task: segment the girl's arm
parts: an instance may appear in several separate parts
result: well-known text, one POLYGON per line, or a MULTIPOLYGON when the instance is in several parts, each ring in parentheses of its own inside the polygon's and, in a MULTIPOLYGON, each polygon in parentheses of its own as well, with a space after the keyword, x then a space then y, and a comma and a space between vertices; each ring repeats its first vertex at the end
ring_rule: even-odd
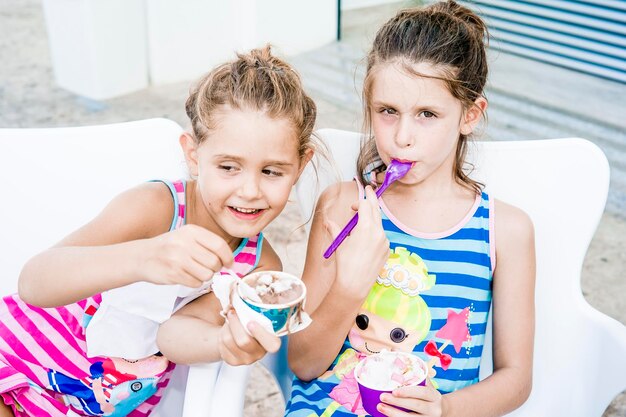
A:
POLYGON ((167 186, 161 183, 146 183, 125 192, 113 199, 98 216, 51 248, 30 259, 23 268, 19 280, 19 294, 26 302, 44 307, 65 305, 107 290, 140 281, 145 281, 161 284, 171 284, 178 283, 194 287, 201 285, 202 280, 212 276, 212 271, 232 261, 232 254, 226 242, 207 230, 196 226, 185 226, 176 231, 167 233, 173 217, 173 199, 167 186))
MULTIPOLYGON (((455 392, 441 396, 432 387, 406 387, 396 391, 400 398, 393 399, 392 396, 385 396, 387 402, 421 412, 426 416, 467 417, 479 416, 483 417, 500 416, 510 412, 523 404, 530 394, 532 383, 532 372, 535 311, 534 307, 535 263, 534 229, 530 219, 522 210, 496 200, 495 218, 496 268, 493 275, 493 352, 494 370, 493 374, 481 382, 455 392)), ((391 417, 406 415, 393 411, 389 407, 380 409, 391 417)))
POLYGON ((307 287, 307 298, 305 308, 312 317, 313 321, 307 328, 291 336, 289 342, 289 364, 294 373, 301 379, 310 380, 317 377, 327 370, 339 351, 354 321, 363 302, 388 256, 389 243, 383 231, 377 197, 370 187, 365 188, 367 199, 358 202, 359 221, 356 227, 332 256, 328 259, 323 259, 323 253, 337 234, 355 212, 347 209, 352 205, 354 210, 357 206, 354 202, 358 200, 355 184, 351 182, 332 186, 323 193, 318 202, 309 239, 303 279, 307 287))
MULTIPOLYGON (((157 344, 162 354, 174 363, 185 364, 212 362, 223 360, 232 365, 250 364, 260 359, 268 352, 275 352, 279 349, 281 341, 277 336, 264 330, 261 326, 254 322, 249 323, 248 328, 252 336, 247 333, 234 311, 230 311, 226 322, 220 314, 221 306, 215 295, 211 292, 200 297, 182 308, 160 326, 157 337, 157 344)), ((279 258, 266 238, 262 246, 261 258, 257 267, 254 271, 269 270, 282 270, 282 266, 279 258)))

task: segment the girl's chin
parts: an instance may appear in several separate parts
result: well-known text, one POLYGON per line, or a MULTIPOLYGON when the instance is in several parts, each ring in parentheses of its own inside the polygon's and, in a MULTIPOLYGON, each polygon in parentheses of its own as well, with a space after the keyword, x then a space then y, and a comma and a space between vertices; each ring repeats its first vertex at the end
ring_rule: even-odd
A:
POLYGON ((251 224, 246 224, 242 221, 235 220, 228 223, 229 224, 224 224, 223 230, 229 235, 233 237, 242 239, 255 237, 267 226, 266 222, 251 224))
POLYGON ((232 229, 234 230, 227 230, 227 232, 231 237, 239 239, 249 239, 254 237, 258 235, 262 230, 263 229, 255 230, 257 229, 251 230, 252 229, 245 230, 241 230, 241 228, 238 228, 238 230, 232 229))

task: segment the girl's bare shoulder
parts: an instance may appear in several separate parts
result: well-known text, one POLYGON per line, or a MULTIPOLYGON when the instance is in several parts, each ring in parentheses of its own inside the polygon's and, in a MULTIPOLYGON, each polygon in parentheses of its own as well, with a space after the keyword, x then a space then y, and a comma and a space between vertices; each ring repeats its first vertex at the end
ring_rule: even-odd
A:
POLYGON ((63 239, 57 246, 103 245, 156 236, 169 230, 174 214, 174 205, 172 196, 167 186, 161 183, 145 183, 127 190, 114 197, 100 213, 89 222, 63 239))
POLYGON ((114 198, 96 219, 107 221, 118 219, 115 223, 122 227, 131 227, 144 238, 153 237, 168 230, 174 216, 174 202, 172 194, 167 185, 161 182, 146 182, 124 191, 114 198))
POLYGON ((529 244, 534 241, 534 226, 531 217, 525 211, 520 208, 497 199, 495 201, 495 225, 496 241, 499 247, 508 246, 512 244, 529 244))
MULTIPOLYGON (((128 197, 131 204, 140 209, 144 209, 145 217, 147 222, 146 226, 150 234, 158 235, 169 229, 175 212, 174 199, 172 192, 166 184, 159 181, 147 182, 129 190, 130 195, 128 197)), ((183 201, 178 203, 187 204, 183 201)))
POLYGON ((258 263, 256 270, 263 270, 282 271, 283 269, 282 261, 272 246, 266 236, 263 240, 262 245, 261 256, 258 263))

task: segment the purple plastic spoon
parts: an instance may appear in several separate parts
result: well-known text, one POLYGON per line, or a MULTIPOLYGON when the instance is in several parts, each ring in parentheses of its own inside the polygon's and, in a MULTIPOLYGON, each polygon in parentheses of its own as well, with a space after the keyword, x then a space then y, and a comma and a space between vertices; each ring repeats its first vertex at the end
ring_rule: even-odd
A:
MULTIPOLYGON (((379 198, 391 183, 405 176, 411 168, 413 164, 412 162, 402 162, 392 159, 390 164, 387 169, 383 182, 376 191, 377 198, 379 198)), ((333 241, 323 255, 326 259, 330 257, 358 223, 358 213, 355 213, 354 215, 333 241)))

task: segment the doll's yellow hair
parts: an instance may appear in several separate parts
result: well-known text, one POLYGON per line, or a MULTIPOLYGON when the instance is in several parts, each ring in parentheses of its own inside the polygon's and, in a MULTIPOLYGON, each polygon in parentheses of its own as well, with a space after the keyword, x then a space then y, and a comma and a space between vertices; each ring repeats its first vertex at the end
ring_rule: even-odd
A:
POLYGON ((435 282, 435 275, 429 274, 426 265, 418 255, 410 252, 405 247, 396 247, 395 250, 391 250, 389 258, 386 264, 363 304, 362 308, 397 324, 407 330, 420 333, 420 341, 426 336, 430 328, 431 316, 429 309, 419 293, 432 287, 435 282))

